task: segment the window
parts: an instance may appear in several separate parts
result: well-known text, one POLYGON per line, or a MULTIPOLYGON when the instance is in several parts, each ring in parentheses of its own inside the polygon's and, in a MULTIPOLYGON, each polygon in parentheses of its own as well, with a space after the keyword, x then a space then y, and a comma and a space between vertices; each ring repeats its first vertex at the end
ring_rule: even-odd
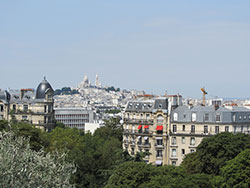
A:
POLYGON ((193 122, 197 121, 196 120, 196 113, 192 113, 192 116, 191 117, 193 122))
POLYGON ((163 124, 163 120, 164 120, 163 116, 159 115, 157 118, 157 123, 158 125, 162 125, 163 124))
POLYGON ((16 105, 13 105, 13 111, 16 111, 16 105))
POLYGON ((241 126, 241 133, 243 133, 243 126, 241 126))
POLYGON ((161 139, 157 139, 156 142, 157 140, 157 145, 160 146, 164 145, 163 144, 163 140, 161 139))
POLYGON ((186 118, 186 114, 183 114, 183 118, 185 119, 186 118))
POLYGON ((225 132, 229 132, 229 126, 225 126, 225 132))
POLYGON ((176 149, 172 149, 172 157, 176 157, 176 149))
POLYGON ((176 145, 176 137, 172 137, 172 145, 176 145))
POLYGON ((191 149, 190 152, 191 153, 195 152, 195 150, 193 149, 191 149))
POLYGON ((136 126, 132 125, 132 133, 136 132, 135 131, 135 127, 136 126))
POLYGON ((239 120, 243 119, 241 118, 243 117, 239 116, 239 120))
POLYGON ((176 132, 177 130, 177 126, 175 125, 173 125, 173 132, 176 132))
POLYGON ((0 110, 2 113, 4 109, 3 105, 0 105, 0 110))
POLYGON ((220 121, 220 115, 216 115, 216 121, 220 121))
POLYGON ((52 112, 52 106, 50 105, 48 105, 48 111, 49 113, 52 112))
POLYGON ((28 105, 23 105, 23 111, 28 111, 28 105))
POLYGON ((173 116, 174 121, 177 121, 178 119, 178 113, 174 113, 173 116))
POLYGON ((237 121, 236 120, 236 117, 234 113, 233 118, 233 122, 237 121))
POLYGON ((157 150, 156 155, 156 157, 162 157, 162 150, 157 150))
POLYGON ((144 137, 145 143, 143 144, 148 145, 149 144, 149 140, 148 137, 144 137))
POLYGON ((131 155, 134 155, 134 148, 132 148, 131 155))
POLYGON ((185 125, 182 125, 182 131, 185 131, 185 125))
POLYGON ((185 137, 182 137, 182 144, 185 144, 185 137))
POLYGON ((27 116, 22 116, 22 120, 27 120, 27 116))
POLYGON ((182 149, 182 155, 185 155, 185 149, 182 149))
POLYGON ((146 114, 146 120, 150 120, 150 115, 148 114, 146 114))
POLYGON ((47 111, 47 107, 48 106, 44 105, 44 110, 45 114, 47 111))
POLYGON ((142 139, 140 135, 138 138, 138 145, 141 145, 142 143, 142 139))
POLYGON ((195 139, 196 138, 192 137, 190 139, 190 145, 193 145, 191 146, 195 145, 195 139))
POLYGON ((195 133, 195 125, 191 125, 191 133, 195 133))
POLYGON ((247 118, 247 116, 244 116, 243 119, 246 120, 247 118))
POLYGON ((234 128, 234 133, 236 133, 236 126, 232 127, 234 128))
POLYGON ((219 126, 215 126, 215 133, 218 134, 219 132, 219 126))
POLYGON ((209 114, 207 112, 205 115, 205 121, 209 121, 209 114))
POLYGON ((208 126, 206 124, 204 127, 204 133, 208 133, 208 126))
POLYGON ((172 165, 175 166, 176 166, 176 161, 172 161, 172 165))

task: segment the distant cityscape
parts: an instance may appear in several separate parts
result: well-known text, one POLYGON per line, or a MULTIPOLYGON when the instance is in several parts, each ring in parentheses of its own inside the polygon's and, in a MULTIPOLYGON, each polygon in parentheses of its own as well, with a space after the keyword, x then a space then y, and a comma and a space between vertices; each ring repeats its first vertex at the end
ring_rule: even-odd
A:
POLYGON ((5 90, 0 90, 0 119, 20 121, 24 121, 33 124, 37 127, 49 132, 60 123, 67 127, 80 129, 84 131, 93 133, 98 128, 104 125, 104 121, 114 117, 119 118, 124 131, 123 134, 123 149, 128 151, 130 155, 134 156, 137 152, 149 152, 153 154, 144 158, 147 163, 158 165, 170 164, 175 165, 180 165, 185 155, 194 152, 203 138, 223 132, 231 132, 235 133, 240 132, 250 134, 250 99, 241 99, 227 100, 220 98, 206 99, 208 93, 205 88, 201 88, 201 99, 187 98, 183 98, 180 94, 170 95, 166 93, 160 96, 148 94, 144 91, 119 89, 112 86, 102 86, 97 74, 94 85, 91 84, 86 74, 80 83, 75 87, 66 87, 54 90, 45 77, 36 89, 25 89, 17 90, 13 89, 5 90))

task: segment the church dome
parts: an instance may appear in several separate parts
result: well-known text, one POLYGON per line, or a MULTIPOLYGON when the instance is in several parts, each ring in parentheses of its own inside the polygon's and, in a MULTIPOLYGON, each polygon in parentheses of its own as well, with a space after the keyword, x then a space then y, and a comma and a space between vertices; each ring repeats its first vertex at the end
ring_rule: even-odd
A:
POLYGON ((49 83, 46 79, 45 77, 44 79, 39 85, 37 88, 36 93, 36 99, 45 99, 45 95, 48 90, 51 89, 53 92, 53 89, 49 83))

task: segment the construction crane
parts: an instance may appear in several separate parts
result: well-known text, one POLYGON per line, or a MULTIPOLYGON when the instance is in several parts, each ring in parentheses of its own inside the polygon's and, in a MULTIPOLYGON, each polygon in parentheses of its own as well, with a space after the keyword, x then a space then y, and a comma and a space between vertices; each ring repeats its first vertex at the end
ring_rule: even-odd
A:
POLYGON ((202 106, 205 106, 206 102, 206 95, 208 94, 205 89, 205 87, 203 87, 202 89, 201 87, 202 94, 203 92, 202 102, 202 106))

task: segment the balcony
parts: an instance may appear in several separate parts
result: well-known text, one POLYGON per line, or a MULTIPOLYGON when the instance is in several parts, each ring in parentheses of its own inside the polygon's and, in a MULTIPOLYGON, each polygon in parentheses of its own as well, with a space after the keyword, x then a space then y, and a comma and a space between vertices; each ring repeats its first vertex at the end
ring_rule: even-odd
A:
POLYGON ((123 121, 124 119, 124 123, 131 124, 145 124, 145 125, 149 124, 153 124, 153 120, 149 120, 137 119, 132 119, 124 118, 123 121))
POLYGON ((164 144, 159 145, 156 143, 155 142, 155 147, 160 149, 163 148, 164 148, 164 144))
POLYGON ((144 143, 143 146, 145 148, 150 148, 151 147, 151 143, 144 143))
POLYGON ((144 144, 141 142, 137 142, 138 147, 139 146, 142 146, 144 144))

